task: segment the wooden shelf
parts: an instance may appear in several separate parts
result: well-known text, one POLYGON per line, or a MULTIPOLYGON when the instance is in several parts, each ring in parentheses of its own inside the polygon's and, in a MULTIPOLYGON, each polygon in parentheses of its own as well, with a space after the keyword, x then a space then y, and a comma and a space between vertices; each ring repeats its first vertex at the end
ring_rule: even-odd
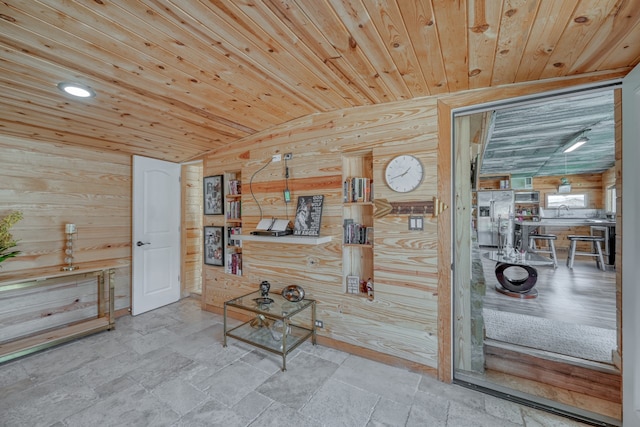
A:
POLYGON ((326 243, 332 240, 331 236, 314 237, 298 236, 289 235, 277 237, 252 235, 238 235, 234 237, 238 240, 249 241, 256 241, 278 243, 296 244, 313 245, 317 245, 326 243))

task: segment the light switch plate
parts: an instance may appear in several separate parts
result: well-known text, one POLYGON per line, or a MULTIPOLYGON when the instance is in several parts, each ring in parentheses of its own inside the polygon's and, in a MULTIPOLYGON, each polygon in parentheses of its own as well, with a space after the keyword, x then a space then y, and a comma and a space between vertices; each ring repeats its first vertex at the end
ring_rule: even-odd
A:
POLYGON ((408 229, 411 231, 422 231, 424 228, 424 217, 422 216, 409 216, 408 225, 408 229))

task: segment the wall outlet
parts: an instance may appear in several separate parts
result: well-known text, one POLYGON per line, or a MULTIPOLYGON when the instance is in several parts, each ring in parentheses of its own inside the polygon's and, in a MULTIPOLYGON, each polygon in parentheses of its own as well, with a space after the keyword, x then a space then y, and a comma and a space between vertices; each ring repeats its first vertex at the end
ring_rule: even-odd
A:
POLYGON ((282 159, 282 155, 280 154, 275 154, 273 155, 272 156, 272 162, 280 162, 282 159))
POLYGON ((323 328, 323 321, 319 320, 316 320, 315 322, 315 326, 319 328, 323 328))
POLYGON ((291 160, 292 158, 292 153, 287 153, 284 155, 284 159, 287 160, 291 160))

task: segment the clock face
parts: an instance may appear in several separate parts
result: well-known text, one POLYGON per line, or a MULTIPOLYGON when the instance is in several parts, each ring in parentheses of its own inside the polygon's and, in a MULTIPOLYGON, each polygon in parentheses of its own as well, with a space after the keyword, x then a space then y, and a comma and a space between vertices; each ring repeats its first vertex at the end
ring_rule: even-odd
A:
POLYGON ((423 176, 423 168, 421 163, 416 157, 409 155, 401 155, 392 159, 388 164, 385 171, 385 180, 388 186, 394 191, 404 193, 414 190, 421 183, 423 176))

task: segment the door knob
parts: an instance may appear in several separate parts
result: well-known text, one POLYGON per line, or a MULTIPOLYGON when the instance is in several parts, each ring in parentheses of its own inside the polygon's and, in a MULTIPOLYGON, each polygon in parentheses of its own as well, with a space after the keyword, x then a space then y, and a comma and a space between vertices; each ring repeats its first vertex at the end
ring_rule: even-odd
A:
POLYGON ((139 247, 144 245, 148 245, 151 243, 149 242, 144 243, 141 241, 139 241, 135 244, 139 247))

